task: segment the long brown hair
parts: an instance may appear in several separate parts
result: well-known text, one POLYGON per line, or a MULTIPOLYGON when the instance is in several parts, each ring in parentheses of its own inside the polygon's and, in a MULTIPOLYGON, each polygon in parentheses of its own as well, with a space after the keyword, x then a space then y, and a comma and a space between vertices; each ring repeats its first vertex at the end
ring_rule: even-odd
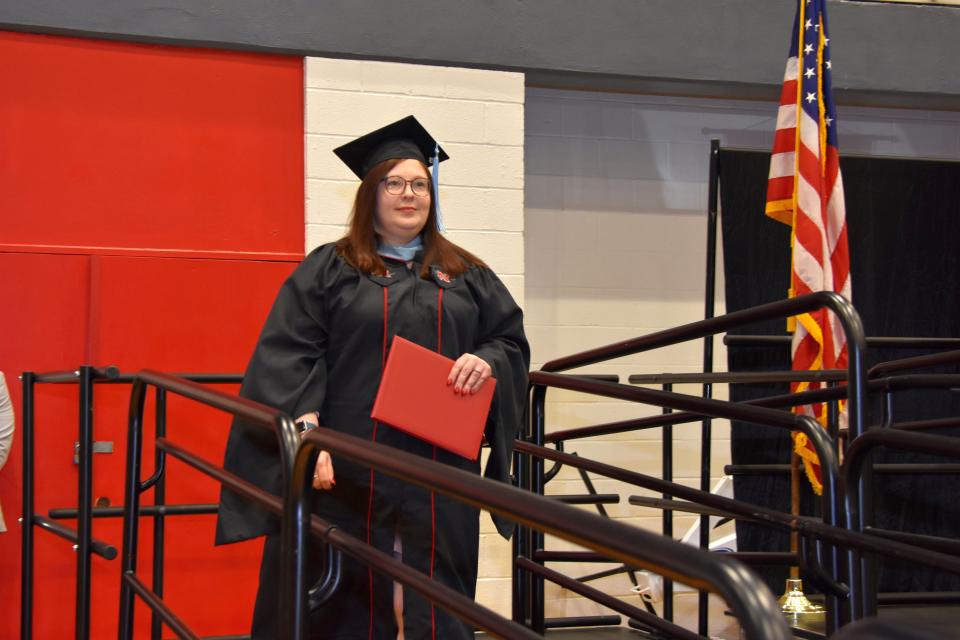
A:
MULTIPOLYGON (((362 180, 355 197, 347 234, 336 243, 337 251, 351 266, 366 274, 384 274, 387 267, 376 250, 377 236, 374 226, 377 204, 377 193, 381 181, 402 159, 388 159, 374 166, 362 180)), ((431 196, 428 218, 421 233, 424 250, 424 263, 420 273, 422 278, 429 278, 430 266, 435 265, 451 276, 456 276, 466 271, 472 266, 486 267, 485 263, 478 257, 446 239, 436 228, 436 215, 435 202, 431 196)))

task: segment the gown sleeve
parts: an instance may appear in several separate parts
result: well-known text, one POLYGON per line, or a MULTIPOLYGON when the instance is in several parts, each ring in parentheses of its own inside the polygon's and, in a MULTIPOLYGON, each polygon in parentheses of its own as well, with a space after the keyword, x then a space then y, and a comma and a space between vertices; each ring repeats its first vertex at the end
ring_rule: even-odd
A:
POLYGON ((7 459, 11 449, 14 434, 15 422, 13 408, 3 372, 0 372, 0 469, 2 469, 7 459))
MULTIPOLYGON (((324 309, 324 296, 326 285, 342 263, 335 253, 332 245, 327 245, 312 252, 282 285, 262 330, 239 391, 241 396, 276 408, 294 417, 320 409, 325 395, 327 372, 325 358, 328 334, 324 309)), ((275 495, 281 495, 283 479, 276 433, 234 418, 228 439, 224 465, 227 470, 275 495)), ((223 544, 245 540, 278 530, 279 521, 265 509, 248 501, 226 488, 221 488, 215 544, 223 544)))
MULTIPOLYGON (((480 311, 480 327, 478 343, 472 352, 490 364, 493 376, 498 380, 485 431, 486 439, 490 448, 490 454, 484 473, 487 478, 508 482, 514 440, 521 431, 525 417, 530 352, 523 328, 523 314, 505 286, 490 269, 476 267, 469 272, 468 282, 473 289, 480 311)), ((494 515, 493 520, 502 536, 510 538, 515 523, 494 515)))

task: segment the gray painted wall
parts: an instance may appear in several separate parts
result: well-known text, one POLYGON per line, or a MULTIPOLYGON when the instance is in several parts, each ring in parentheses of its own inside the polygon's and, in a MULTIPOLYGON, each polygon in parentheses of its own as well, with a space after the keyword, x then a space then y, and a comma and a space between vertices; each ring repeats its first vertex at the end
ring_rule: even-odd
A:
MULTIPOLYGON (((417 0, 390 3, 375 0, 0 0, 0 28, 179 44, 198 44, 220 47, 526 71, 530 85, 749 98, 775 98, 781 80, 795 0, 417 0)), ((960 76, 954 65, 960 58, 960 8, 888 4, 835 0, 829 3, 835 85, 840 103, 960 109, 960 76)))

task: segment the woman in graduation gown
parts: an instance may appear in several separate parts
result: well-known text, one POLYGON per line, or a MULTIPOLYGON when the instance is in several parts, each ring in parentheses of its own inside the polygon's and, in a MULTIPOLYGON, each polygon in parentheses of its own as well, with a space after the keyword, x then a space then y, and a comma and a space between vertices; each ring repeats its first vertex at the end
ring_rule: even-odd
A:
MULTIPOLYGON (((475 393, 492 376, 498 380, 484 435, 491 449, 484 476, 507 482, 512 442, 521 426, 530 357, 520 310, 500 280, 479 258, 445 239, 438 228, 436 166, 448 156, 411 115, 334 150, 361 180, 346 237, 313 250, 283 285, 263 329, 244 378, 241 396, 279 408, 309 426, 318 424, 479 474, 479 463, 438 448, 371 419, 370 414, 392 338, 400 336, 455 360, 448 382, 454 393, 475 393), (426 163, 432 155, 434 175, 432 181, 426 163)), ((478 509, 321 452, 314 472, 315 512, 342 530, 389 553, 400 540, 403 562, 472 598, 475 592, 479 532, 478 509)), ((310 636, 332 639, 378 639, 398 637, 391 580, 344 555, 342 585, 327 603, 310 613, 310 636)), ((267 534, 252 632, 253 639, 278 637, 279 524, 276 518, 228 490, 222 491, 216 543, 224 544, 267 534)), ((228 442, 224 467, 276 495, 281 494, 281 472, 275 435, 235 420, 228 442)), ((404 638, 473 638, 472 629, 407 588, 403 595, 404 638)), ((497 521, 499 532, 509 537, 510 524, 497 521)))

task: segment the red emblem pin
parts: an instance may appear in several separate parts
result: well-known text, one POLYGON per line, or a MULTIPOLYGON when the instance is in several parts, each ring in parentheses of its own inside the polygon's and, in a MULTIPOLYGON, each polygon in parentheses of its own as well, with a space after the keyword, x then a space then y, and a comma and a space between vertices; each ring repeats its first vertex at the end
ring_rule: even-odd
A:
POLYGON ((450 276, 445 273, 441 271, 437 271, 436 274, 437 278, 442 281, 449 284, 451 280, 450 276))
POLYGON ((393 276, 393 274, 388 268, 385 272, 383 277, 388 278, 392 278, 393 276))

